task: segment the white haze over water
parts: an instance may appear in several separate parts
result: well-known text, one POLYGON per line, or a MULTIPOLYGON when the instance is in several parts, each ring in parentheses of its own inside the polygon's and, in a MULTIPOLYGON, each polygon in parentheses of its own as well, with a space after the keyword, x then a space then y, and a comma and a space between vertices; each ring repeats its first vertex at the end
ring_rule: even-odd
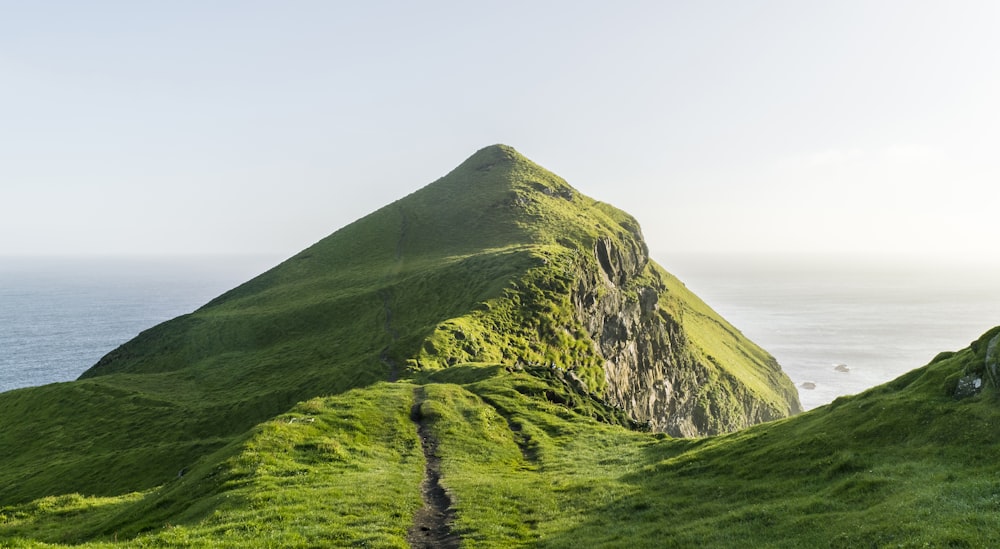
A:
POLYGON ((805 410, 829 403, 838 396, 858 393, 928 363, 938 352, 960 350, 1000 322, 1000 265, 965 261, 906 258, 780 256, 773 257, 672 255, 663 254, 663 265, 743 333, 775 356, 797 387, 805 410), (845 365, 850 371, 837 371, 837 365, 845 365))
MULTIPOLYGON (((838 258, 708 256, 654 254, 654 258, 745 334, 775 356, 798 387, 803 406, 808 409, 830 402, 839 395, 855 394, 929 362, 939 352, 961 349, 1000 321, 1000 266, 838 258), (849 373, 835 371, 837 364, 847 365, 849 373), (812 391, 801 387, 807 382, 816 384, 812 391)), ((0 391, 74 379, 109 351, 159 322, 193 311, 211 299, 279 263, 280 257, 197 257, 146 259, 0 259, 0 391)))

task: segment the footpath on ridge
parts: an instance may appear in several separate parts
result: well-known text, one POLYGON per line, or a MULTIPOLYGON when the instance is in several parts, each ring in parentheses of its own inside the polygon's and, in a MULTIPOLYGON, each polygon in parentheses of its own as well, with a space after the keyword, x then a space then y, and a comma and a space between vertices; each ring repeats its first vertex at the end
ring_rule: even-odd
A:
POLYGON ((438 445, 421 411, 421 407, 426 397, 424 389, 419 387, 414 390, 414 403, 411 410, 411 419, 416 425, 426 463, 424 480, 421 484, 421 494, 425 505, 415 514, 413 526, 409 530, 407 538, 411 546, 416 549, 434 548, 457 549, 460 544, 460 538, 451 531, 451 524, 456 514, 451 507, 451 499, 440 484, 440 458, 437 454, 438 445))

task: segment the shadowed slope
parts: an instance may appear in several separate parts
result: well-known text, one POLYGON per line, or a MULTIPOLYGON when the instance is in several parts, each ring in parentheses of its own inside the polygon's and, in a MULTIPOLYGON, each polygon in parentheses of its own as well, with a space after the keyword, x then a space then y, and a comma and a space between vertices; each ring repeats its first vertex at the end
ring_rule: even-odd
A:
POLYGON ((582 196, 560 178, 502 144, 482 149, 443 178, 347 226, 258 277, 226 293, 192 313, 153 327, 104 357, 78 381, 0 394, 0 413, 7 423, 0 433, 0 505, 73 492, 91 495, 115 495, 160 486, 299 402, 393 379, 410 379, 462 363, 541 366, 556 370, 588 398, 651 428, 689 436, 728 431, 798 411, 796 392, 776 363, 650 260, 637 222, 622 211, 582 196))
POLYGON ((27 539, 107 547, 116 538, 138 547, 363 546, 405 547, 407 531, 420 504, 419 484, 425 464, 410 414, 419 394, 420 424, 435 440, 441 482, 456 516, 452 529, 465 546, 486 547, 738 547, 992 547, 1000 543, 998 464, 1000 408, 995 377, 999 369, 1000 326, 957 353, 943 353, 935 361, 888 384, 795 417, 724 436, 687 440, 628 430, 590 417, 601 413, 601 406, 558 370, 462 365, 428 374, 417 388, 411 382, 379 383, 334 397, 313 399, 257 427, 155 492, 105 499, 67 496, 0 508, 0 537, 15 547, 34 546, 27 539))

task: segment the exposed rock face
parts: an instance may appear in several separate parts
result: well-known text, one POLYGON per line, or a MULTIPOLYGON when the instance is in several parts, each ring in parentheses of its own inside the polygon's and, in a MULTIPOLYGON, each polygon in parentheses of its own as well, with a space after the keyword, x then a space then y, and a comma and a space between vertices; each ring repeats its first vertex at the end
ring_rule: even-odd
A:
MULTIPOLYGON (((785 417, 790 410, 780 410, 759 400, 737 381, 715 374, 714 384, 709 382, 718 368, 709 368, 706 362, 712 360, 693 351, 682 324, 660 305, 660 299, 668 289, 649 261, 648 252, 638 228, 628 234, 620 234, 618 243, 609 238, 597 239, 593 252, 601 270, 579 281, 572 297, 577 315, 597 344, 604 361, 607 400, 628 412, 635 421, 648 424, 652 430, 685 437, 699 436, 734 430, 757 423, 785 417)), ((796 402, 790 412, 798 412, 796 402)))
POLYGON ((1000 351, 1000 332, 986 343, 985 358, 982 363, 974 363, 966 368, 966 374, 959 379, 953 394, 956 399, 962 399, 977 395, 981 392, 987 380, 995 387, 999 387, 998 380, 1000 380, 1000 351))
POLYGON ((988 344, 984 367, 984 371, 995 387, 1000 388, 1000 348, 1000 333, 992 338, 988 344))
POLYGON ((983 382, 982 378, 974 374, 970 375, 966 375, 959 379, 954 395, 956 399, 968 398, 977 394, 982 390, 983 382))

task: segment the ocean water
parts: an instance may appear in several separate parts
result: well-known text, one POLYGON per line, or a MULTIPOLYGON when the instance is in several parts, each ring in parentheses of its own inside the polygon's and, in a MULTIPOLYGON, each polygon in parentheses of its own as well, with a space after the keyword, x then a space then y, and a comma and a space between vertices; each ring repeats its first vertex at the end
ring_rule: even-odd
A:
POLYGON ((236 257, 104 258, 0 258, 0 391, 75 379, 104 355, 144 330, 166 320, 192 311, 214 297, 265 270, 277 262, 273 257, 236 257))
MULTIPOLYGON (((938 352, 963 348, 988 329, 1000 324, 1000 268, 963 263, 833 258, 654 255, 657 260, 736 327, 775 356, 798 387, 803 406, 808 409, 885 382, 930 361, 938 352)), ((0 259, 0 391, 74 379, 108 352, 153 325, 194 310, 216 296, 266 270, 281 259, 274 257, 204 257, 145 259, 0 259)))
POLYGON ((839 396, 858 393, 926 364, 940 352, 962 349, 989 329, 1000 324, 1000 265, 952 260, 923 260, 914 258, 833 257, 667 256, 662 264, 744 334, 774 355, 798 388, 803 407, 808 410, 830 402, 839 396))

